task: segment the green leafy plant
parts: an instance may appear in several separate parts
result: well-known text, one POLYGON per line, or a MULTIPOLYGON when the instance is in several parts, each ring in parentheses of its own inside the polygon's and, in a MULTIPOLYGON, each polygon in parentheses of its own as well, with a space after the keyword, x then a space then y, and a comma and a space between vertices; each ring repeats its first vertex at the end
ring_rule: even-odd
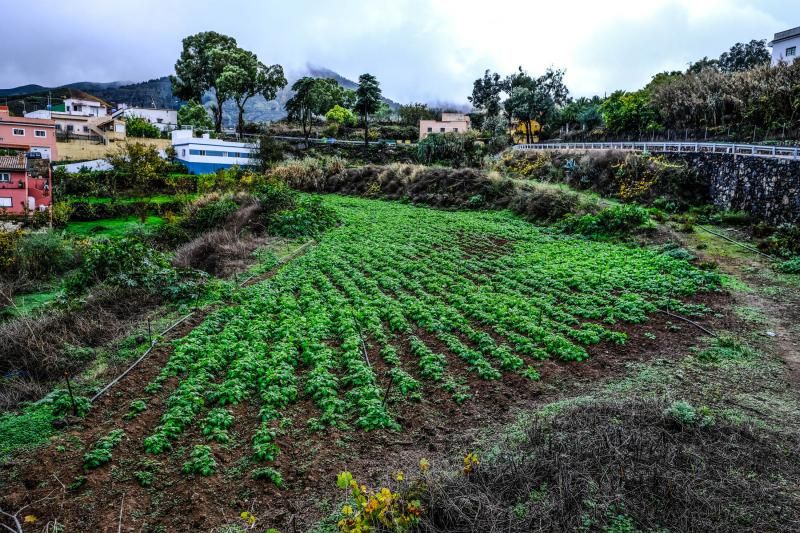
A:
POLYGON ((205 445, 195 445, 191 453, 189 460, 184 463, 182 470, 184 473, 200 475, 206 477, 212 475, 216 472, 217 465, 210 447, 205 445))
POLYGON ((112 450, 121 442, 125 435, 124 431, 120 429, 110 431, 112 432, 98 440, 93 449, 88 452, 84 455, 84 469, 88 470, 95 469, 111 461, 112 457, 112 450))
POLYGON ((283 485, 283 480, 282 475, 278 471, 273 468, 269 467, 260 467, 253 470, 251 476, 253 479, 260 480, 266 480, 270 481, 275 484, 276 487, 281 488, 283 485))

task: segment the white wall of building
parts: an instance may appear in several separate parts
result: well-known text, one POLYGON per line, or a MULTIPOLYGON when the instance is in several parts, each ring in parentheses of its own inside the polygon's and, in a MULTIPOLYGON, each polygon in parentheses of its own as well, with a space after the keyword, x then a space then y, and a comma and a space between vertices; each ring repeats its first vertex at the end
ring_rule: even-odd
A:
POLYGON ((65 110, 66 113, 72 115, 85 116, 100 117, 108 115, 108 109, 97 101, 68 98, 64 100, 65 110))
POLYGON ((779 62, 792 63, 800 56, 800 27, 777 33, 770 45, 772 48, 772 66, 777 65, 779 62))
POLYGON ((138 107, 125 107, 113 115, 116 117, 138 117, 146 120, 158 128, 162 131, 171 131, 177 128, 177 111, 169 109, 137 108, 138 107))

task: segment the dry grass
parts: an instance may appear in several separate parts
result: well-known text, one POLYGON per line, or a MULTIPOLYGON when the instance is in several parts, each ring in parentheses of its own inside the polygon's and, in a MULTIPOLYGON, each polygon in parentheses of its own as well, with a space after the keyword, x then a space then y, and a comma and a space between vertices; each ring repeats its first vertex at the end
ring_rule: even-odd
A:
POLYGON ((266 239, 249 236, 243 238, 239 232, 222 229, 208 232, 201 235, 177 249, 173 261, 174 266, 181 268, 189 268, 201 270, 217 277, 226 277, 245 268, 254 251, 265 244, 266 239))
POLYGON ((87 362, 70 355, 68 346, 97 347, 109 342, 122 331, 126 331, 131 317, 135 316, 159 303, 159 298, 142 291, 100 286, 90 293, 80 307, 54 310, 46 314, 10 319, 0 324, 0 344, 3 348, 3 356, 0 360, 0 373, 13 371, 21 377, 42 383, 61 378, 64 372, 73 372, 87 362))
POLYGON ((572 407, 549 419, 537 417, 514 442, 499 443, 499 453, 468 476, 458 475, 434 479, 429 483, 427 512, 423 532, 499 532, 572 531, 582 528, 591 531, 779 531, 796 530, 800 524, 800 500, 795 487, 800 475, 800 437, 722 421, 685 425, 669 414, 664 404, 656 401, 630 400, 572 407))

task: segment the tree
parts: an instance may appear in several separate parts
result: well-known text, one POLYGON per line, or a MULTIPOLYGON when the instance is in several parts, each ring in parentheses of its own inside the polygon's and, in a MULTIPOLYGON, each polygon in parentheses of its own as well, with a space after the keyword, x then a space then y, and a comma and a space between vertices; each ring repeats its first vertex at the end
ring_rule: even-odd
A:
POLYGON ((379 83, 373 75, 366 73, 359 76, 359 85, 356 91, 357 100, 356 103, 356 109, 361 116, 364 124, 364 136, 365 146, 368 146, 368 129, 369 115, 376 112, 380 109, 381 101, 381 91, 379 83))
POLYGON ((148 138, 159 138, 161 135, 161 130, 144 118, 133 116, 129 116, 125 118, 126 126, 126 134, 131 137, 148 138))
POLYGON ((719 59, 719 67, 722 72, 740 72, 752 69, 771 61, 771 55, 769 50, 766 45, 766 40, 757 40, 753 39, 748 43, 737 43, 731 47, 729 51, 722 54, 719 59))
POLYGON ((275 163, 282 160, 285 148, 285 144, 274 139, 270 135, 262 134, 259 137, 258 142, 253 145, 250 158, 253 163, 253 167, 259 172, 264 173, 268 171, 275 163))
POLYGON ((255 95, 260 94, 268 101, 274 99, 278 91, 287 84, 281 65, 267 66, 258 60, 256 54, 237 47, 232 49, 222 49, 214 51, 213 54, 218 55, 223 59, 215 59, 224 62, 225 65, 217 81, 220 93, 225 95, 234 101, 238 111, 238 132, 243 134, 244 126, 244 108, 247 101, 255 95))
POLYGON ((206 92, 211 92, 214 102, 211 108, 213 113, 215 131, 220 132, 222 127, 222 105, 227 99, 227 95, 220 91, 218 84, 219 78, 225 67, 226 52, 237 48, 237 44, 234 38, 215 32, 201 32, 183 39, 183 48, 180 56, 175 65, 175 75, 170 77, 173 93, 178 97, 184 100, 194 100, 201 102, 206 92))
POLYGON ((299 79, 292 85, 293 96, 287 101, 285 107, 290 121, 294 121, 301 124, 304 136, 307 142, 311 132, 313 116, 322 115, 343 100, 343 90, 336 80, 329 78, 325 79, 305 76, 299 79))
POLYGON ((336 104, 325 115, 326 123, 327 121, 336 132, 341 126, 346 124, 348 125, 352 124, 355 120, 353 113, 348 109, 336 104))
POLYGON ((425 104, 419 103, 410 103, 412 104, 398 106, 398 114, 400 118, 400 122, 406 125, 418 125, 421 120, 436 120, 436 113, 425 104))
POLYGON ((564 106, 567 102, 569 92, 563 81, 564 71, 548 68, 543 75, 536 78, 531 77, 520 67, 518 73, 508 77, 504 83, 504 90, 509 91, 509 97, 503 104, 509 118, 516 118, 525 124, 526 138, 527 143, 532 142, 533 134, 531 121, 537 121, 543 129, 545 124, 553 118, 558 107, 564 106))
POLYGON ((703 58, 697 61, 690 63, 687 69, 687 73, 693 73, 695 74, 707 69, 719 70, 719 60, 715 59, 709 59, 706 55, 703 58))
POLYGON ((105 159, 113 167, 112 176, 112 187, 113 195, 116 196, 118 180, 124 179, 126 188, 130 189, 140 196, 148 191, 152 182, 166 171, 168 163, 160 156, 157 146, 136 142, 124 144, 105 159))
POLYGON ((488 116, 494 116, 498 115, 501 109, 501 94, 505 91, 506 87, 499 74, 495 73, 490 74, 490 70, 486 70, 482 78, 475 80, 472 94, 468 99, 476 109, 485 110, 488 116))
POLYGON ((177 117, 179 126, 191 126, 197 129, 202 129, 209 130, 213 128, 214 124, 205 107, 194 100, 190 100, 178 110, 177 117))
POLYGON ((613 133, 635 132, 640 136, 645 132, 661 129, 658 113, 651 103, 647 92, 643 90, 634 92, 616 91, 599 107, 609 131, 613 133))

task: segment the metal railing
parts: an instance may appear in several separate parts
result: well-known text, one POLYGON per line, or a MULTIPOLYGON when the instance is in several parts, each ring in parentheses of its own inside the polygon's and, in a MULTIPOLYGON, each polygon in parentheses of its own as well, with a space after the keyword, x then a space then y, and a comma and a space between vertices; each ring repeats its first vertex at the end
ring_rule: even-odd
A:
POLYGON ((677 152, 689 153, 696 152, 730 154, 767 157, 800 159, 800 148, 744 144, 688 142, 579 142, 577 143, 547 143, 514 145, 513 150, 617 150, 641 152, 677 152))

